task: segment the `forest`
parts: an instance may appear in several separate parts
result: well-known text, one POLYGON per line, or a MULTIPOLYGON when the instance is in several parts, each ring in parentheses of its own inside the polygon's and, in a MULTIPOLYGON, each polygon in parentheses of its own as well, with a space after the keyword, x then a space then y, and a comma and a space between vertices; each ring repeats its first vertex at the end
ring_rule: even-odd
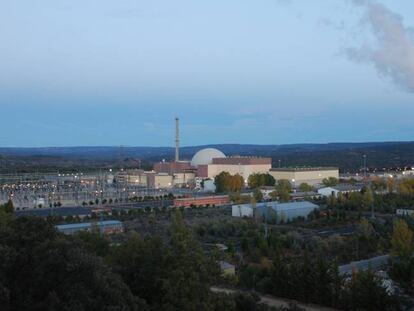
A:
MULTIPOLYGON (((347 262, 389 252, 393 255, 389 273, 411 296, 414 277, 412 223, 407 219, 398 223, 369 220, 355 213, 349 214, 344 218, 329 208, 330 216, 320 212, 306 220, 298 220, 285 225, 267 225, 256 219, 233 220, 225 209, 216 207, 197 207, 186 209, 142 210, 138 213, 117 213, 109 217, 123 219, 127 230, 123 234, 115 236, 102 236, 97 232, 82 232, 71 237, 55 231, 54 224, 61 220, 52 217, 45 219, 30 217, 13 218, 13 205, 7 204, 0 209, 0 300, 3 310, 230 310, 273 310, 262 303, 255 292, 346 310, 401 310, 411 302, 397 293, 388 292, 379 276, 370 269, 346 276, 339 273, 338 266, 347 262), (350 236, 319 236, 309 228, 318 223, 318 227, 357 223, 355 233, 350 236), (235 276, 223 276, 217 263, 222 260, 233 263, 237 267, 235 276), (239 289, 242 293, 229 295, 210 291, 212 286, 239 289), (210 246, 218 243, 226 245, 225 252, 210 246)), ((297 306, 293 305, 287 309, 298 310, 297 306)))

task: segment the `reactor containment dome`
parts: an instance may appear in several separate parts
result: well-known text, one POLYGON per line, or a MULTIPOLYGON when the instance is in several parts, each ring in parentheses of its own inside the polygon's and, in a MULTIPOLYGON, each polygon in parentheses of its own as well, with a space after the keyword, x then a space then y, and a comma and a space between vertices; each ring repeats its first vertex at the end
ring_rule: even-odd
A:
POLYGON ((212 164, 213 160, 213 158, 224 158, 226 157, 224 153, 217 149, 213 148, 206 148, 197 152, 193 157, 191 161, 191 166, 196 167, 200 165, 205 165, 212 164))

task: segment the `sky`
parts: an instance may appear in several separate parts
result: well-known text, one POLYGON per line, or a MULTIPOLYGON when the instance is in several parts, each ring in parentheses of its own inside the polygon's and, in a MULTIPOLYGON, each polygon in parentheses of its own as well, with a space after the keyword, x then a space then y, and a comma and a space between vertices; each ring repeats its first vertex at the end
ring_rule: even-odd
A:
POLYGON ((414 140, 414 2, 405 0, 211 0, 207 1, 189 0, 88 0, 48 0, 30 1, 2 0, 0 6, 0 147, 101 146, 174 146, 174 117, 181 117, 181 145, 232 143, 275 144, 414 140))

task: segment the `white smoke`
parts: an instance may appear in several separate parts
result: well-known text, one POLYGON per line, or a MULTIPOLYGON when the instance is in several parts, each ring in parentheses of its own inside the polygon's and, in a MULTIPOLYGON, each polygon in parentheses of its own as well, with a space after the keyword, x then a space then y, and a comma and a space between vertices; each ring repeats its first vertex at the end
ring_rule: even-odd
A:
POLYGON ((373 43, 366 42, 355 48, 350 48, 346 49, 346 54, 351 60, 359 62, 365 62, 373 64, 379 73, 384 76, 389 77, 395 82, 410 92, 414 92, 414 29, 405 26, 402 17, 393 12, 383 5, 374 0, 352 0, 354 4, 362 7, 365 11, 362 22, 368 24, 372 32, 375 42, 373 43))

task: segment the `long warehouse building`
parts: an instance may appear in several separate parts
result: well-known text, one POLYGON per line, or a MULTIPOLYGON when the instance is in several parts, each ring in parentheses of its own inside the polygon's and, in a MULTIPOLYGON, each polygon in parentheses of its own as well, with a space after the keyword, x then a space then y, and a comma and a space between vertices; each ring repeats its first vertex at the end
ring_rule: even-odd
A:
POLYGON ((339 169, 334 167, 298 167, 296 168, 274 168, 270 169, 269 173, 277 180, 285 179, 290 181, 294 186, 298 186, 302 183, 307 183, 311 185, 322 184, 323 179, 332 177, 339 179, 339 169))
MULTIPOLYGON (((304 201, 300 202, 294 202, 284 203, 274 202, 256 203, 256 210, 257 216, 259 216, 263 219, 265 219, 269 222, 279 223, 283 222, 287 222, 292 220, 298 217, 306 217, 314 210, 319 207, 311 202, 304 201)), ((249 217, 249 218, 254 216, 254 207, 250 204, 237 204, 232 206, 232 216, 235 217, 249 217)))

